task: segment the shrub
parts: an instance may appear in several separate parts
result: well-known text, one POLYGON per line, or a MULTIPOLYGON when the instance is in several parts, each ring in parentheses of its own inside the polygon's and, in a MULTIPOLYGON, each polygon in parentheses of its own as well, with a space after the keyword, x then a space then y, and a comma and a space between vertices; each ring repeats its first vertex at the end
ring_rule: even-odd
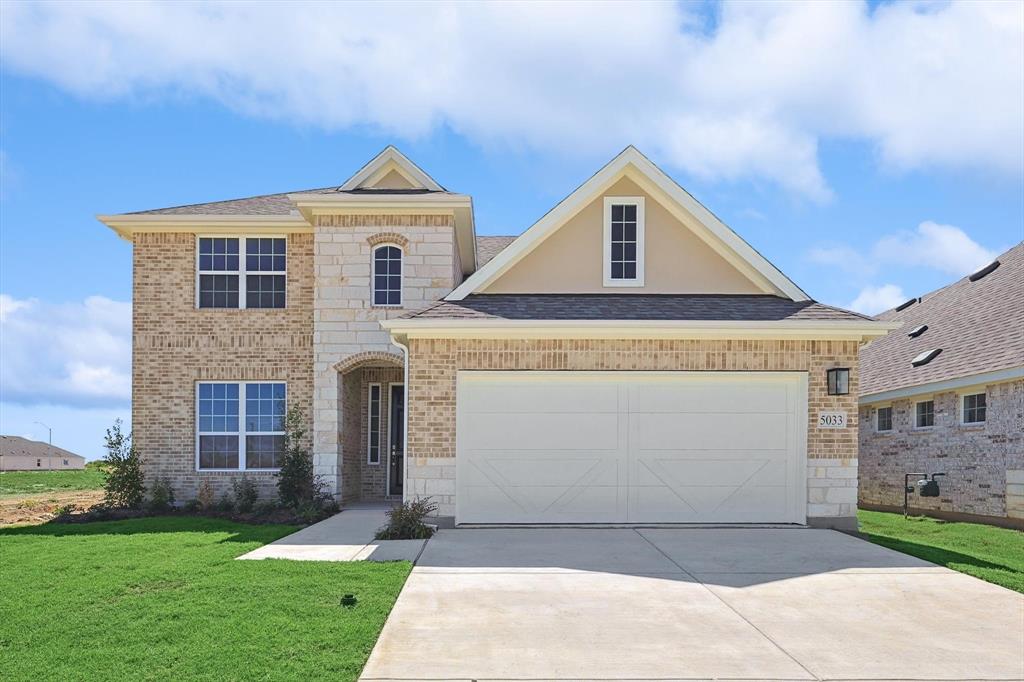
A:
POLYGON ((146 504, 148 511, 156 513, 160 513, 169 511, 173 508, 175 500, 174 492, 169 477, 163 476, 156 479, 151 486, 149 490, 149 497, 146 504))
POLYGON ((320 477, 314 474, 312 457, 304 444, 305 440, 304 415, 300 409, 292 407, 288 412, 285 421, 285 449, 278 477, 278 490, 279 498, 283 506, 297 510, 306 507, 313 506, 319 509, 324 507, 332 498, 325 492, 323 483, 320 477))
POLYGON ((183 510, 188 513, 194 514, 197 513, 203 509, 202 505, 198 499, 192 499, 187 501, 183 505, 183 510))
POLYGON ((198 488, 196 501, 201 509, 206 510, 212 509, 215 501, 215 497, 212 485, 208 479, 205 479, 198 488))
POLYGON ((57 505, 53 510, 53 514, 57 520, 65 520, 77 511, 77 507, 72 504, 57 505))
POLYGON ((257 516, 268 516, 275 513, 279 508, 275 502, 271 500, 265 500, 255 504, 253 511, 257 516))
POLYGON ((235 507, 239 513, 247 513, 251 511, 258 498, 258 491, 254 482, 243 474, 241 478, 233 481, 232 485, 235 507))
POLYGON ((375 539, 382 540, 425 539, 431 537, 434 532, 432 528, 424 523, 424 519, 437 510, 437 504, 430 502, 430 498, 424 498, 403 503, 387 512, 388 524, 377 531, 375 539))
POLYGON ((121 426, 122 422, 118 418, 111 429, 106 430, 105 445, 108 454, 104 462, 110 467, 104 484, 105 494, 104 501, 107 506, 118 508, 138 508, 143 502, 145 490, 140 458, 132 441, 131 433, 124 435, 121 426))
POLYGON ((225 491, 216 503, 215 510, 224 513, 231 513, 234 509, 234 503, 230 495, 225 491))

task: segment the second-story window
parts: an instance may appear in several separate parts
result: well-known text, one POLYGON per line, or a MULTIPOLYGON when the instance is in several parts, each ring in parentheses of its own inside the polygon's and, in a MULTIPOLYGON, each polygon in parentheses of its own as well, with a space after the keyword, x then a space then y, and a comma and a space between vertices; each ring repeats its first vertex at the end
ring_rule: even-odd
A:
POLYGON ((198 247, 198 287, 197 305, 201 308, 284 308, 286 303, 286 238, 280 237, 200 237, 198 247))
POLYGON ((398 246, 390 245, 381 245, 374 248, 373 253, 372 301, 374 306, 402 306, 402 250, 398 246))
POLYGON ((644 197, 605 197, 604 218, 604 287, 617 287, 644 286, 644 197))

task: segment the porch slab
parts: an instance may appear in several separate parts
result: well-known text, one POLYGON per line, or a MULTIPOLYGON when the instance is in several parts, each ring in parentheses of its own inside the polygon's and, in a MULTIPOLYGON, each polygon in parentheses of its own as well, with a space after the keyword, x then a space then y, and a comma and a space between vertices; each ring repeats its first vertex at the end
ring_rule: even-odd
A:
POLYGON ((414 561, 423 549, 424 540, 375 541, 375 531, 385 524, 388 507, 381 507, 347 509, 325 520, 238 557, 241 560, 282 559, 305 561, 414 561))

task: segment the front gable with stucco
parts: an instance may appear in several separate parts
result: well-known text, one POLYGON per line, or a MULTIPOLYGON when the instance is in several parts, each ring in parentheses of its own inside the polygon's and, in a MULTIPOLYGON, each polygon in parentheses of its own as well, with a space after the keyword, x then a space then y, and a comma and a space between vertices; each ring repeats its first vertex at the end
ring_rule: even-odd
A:
POLYGON ((519 237, 476 237, 471 197, 449 191, 391 146, 338 186, 100 218, 134 245, 133 427, 150 476, 168 477, 184 501, 206 480, 222 491, 241 475, 253 478, 271 495, 281 446, 284 409, 297 405, 306 415, 316 471, 341 503, 430 497, 439 505, 438 523, 781 523, 852 527, 857 493, 856 399, 859 347, 892 326, 812 301, 801 289, 634 148, 627 148, 519 237), (849 379, 830 392, 829 369, 849 379))

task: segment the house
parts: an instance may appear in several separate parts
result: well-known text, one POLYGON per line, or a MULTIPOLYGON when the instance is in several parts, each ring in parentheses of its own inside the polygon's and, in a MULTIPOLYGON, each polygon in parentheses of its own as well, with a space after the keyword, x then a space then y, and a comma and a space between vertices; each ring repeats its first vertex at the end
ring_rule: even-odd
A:
POLYGON ((84 469, 86 459, 81 456, 50 444, 15 436, 0 436, 0 471, 36 471, 84 469))
POLYGON ((1024 528, 1024 243, 1020 243, 973 274, 939 290, 910 300, 878 317, 899 324, 898 330, 861 350, 860 441, 860 504, 865 508, 888 509, 902 507, 904 499, 903 481, 905 473, 945 473, 938 478, 940 493, 936 498, 910 494, 909 505, 916 512, 950 519, 968 519, 1024 528))
POLYGON ((133 428, 149 476, 168 476, 180 500, 190 498, 205 479, 219 490, 244 473, 270 495, 281 450, 286 405, 305 412, 316 471, 340 502, 429 497, 439 504, 438 523, 758 522, 853 527, 856 501, 858 348, 893 325, 817 303, 632 146, 626 149, 518 237, 476 237, 472 197, 447 190, 392 146, 339 186, 99 217, 133 245, 133 428))

